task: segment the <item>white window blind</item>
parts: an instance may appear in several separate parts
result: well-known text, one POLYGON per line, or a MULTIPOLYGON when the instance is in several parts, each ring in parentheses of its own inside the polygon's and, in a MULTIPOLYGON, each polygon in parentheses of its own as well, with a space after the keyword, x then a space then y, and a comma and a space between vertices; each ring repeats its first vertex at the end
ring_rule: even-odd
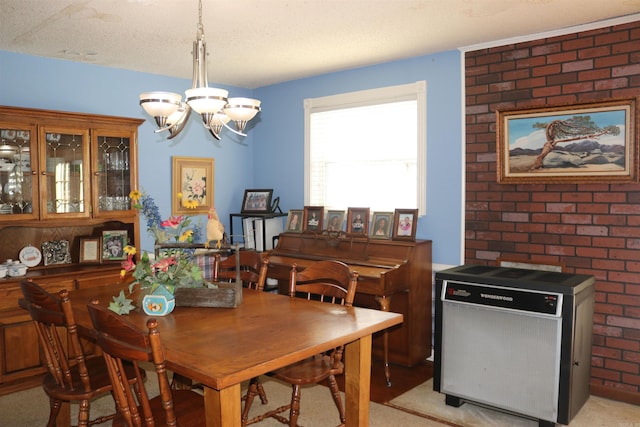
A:
POLYGON ((423 215, 426 208, 426 82, 305 100, 305 205, 323 206, 328 209, 345 209, 349 207, 370 207, 372 211, 392 211, 396 208, 418 208, 423 215))

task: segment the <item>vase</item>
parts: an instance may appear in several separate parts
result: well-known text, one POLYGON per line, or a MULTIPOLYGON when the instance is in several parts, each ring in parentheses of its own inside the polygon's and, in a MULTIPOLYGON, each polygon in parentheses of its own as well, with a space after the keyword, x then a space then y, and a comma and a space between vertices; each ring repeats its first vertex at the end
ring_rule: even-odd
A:
POLYGON ((164 287, 160 286, 153 293, 144 295, 142 299, 142 309, 147 315, 158 316, 164 316, 172 312, 175 307, 175 299, 173 295, 167 291, 164 287))

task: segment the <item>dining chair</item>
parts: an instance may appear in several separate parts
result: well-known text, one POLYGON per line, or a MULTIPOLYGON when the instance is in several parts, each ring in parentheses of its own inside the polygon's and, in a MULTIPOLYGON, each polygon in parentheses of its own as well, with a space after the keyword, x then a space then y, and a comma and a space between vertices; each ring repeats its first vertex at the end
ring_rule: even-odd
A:
MULTIPOLYGON (((244 426, 258 422, 270 417, 290 426, 295 427, 300 413, 301 385, 314 384, 327 380, 334 401, 338 410, 341 425, 345 424, 345 412, 339 389, 335 377, 344 373, 343 354, 344 346, 338 346, 330 351, 325 352, 277 370, 270 373, 273 377, 292 385, 292 397, 290 403, 255 417, 249 420, 248 416, 252 402, 257 392, 254 386, 250 384, 242 416, 242 425, 244 426), (279 415, 289 409, 289 419, 279 415)), ((316 262, 302 271, 298 271, 296 264, 291 267, 289 286, 289 298, 302 298, 347 306, 352 306, 355 295, 358 277, 358 273, 351 271, 347 265, 339 261, 329 260, 325 260, 316 262)))
MULTIPOLYGON (((55 296, 31 280, 23 280, 20 284, 23 296, 19 304, 29 312, 35 326, 48 371, 43 380, 42 386, 50 401, 50 413, 47 427, 54 427, 63 402, 79 402, 78 426, 87 426, 103 423, 113 418, 116 413, 90 420, 90 401, 98 397, 111 392, 112 388, 104 360, 99 354, 94 357, 86 357, 80 342, 68 291, 63 289, 55 296)), ((132 368, 128 366, 122 374, 129 379, 135 377, 132 368)))
MULTIPOLYGON (((239 250, 239 274, 244 287, 263 291, 266 280, 268 265, 268 259, 264 259, 260 253, 254 250, 239 250)), ((224 258, 217 252, 214 257, 214 274, 213 281, 217 282, 221 281, 232 282, 236 280, 236 255, 232 254, 224 258)))
MULTIPOLYGON (((268 265, 268 259, 264 259, 260 253, 254 250, 239 250, 237 259, 235 253, 228 256, 229 257, 222 258, 219 253, 215 254, 214 267, 214 281, 234 282, 237 274, 236 267, 237 260, 239 260, 239 275, 244 287, 261 291, 263 291, 266 280, 268 265)), ((257 393, 260 398, 262 404, 268 404, 268 399, 258 376, 249 381, 249 388, 253 388, 257 393)), ((248 393, 241 398, 246 403, 248 397, 248 393)))
POLYGON ((92 301, 87 307, 96 332, 97 344, 101 347, 113 388, 118 413, 113 420, 113 426, 179 426, 205 426, 205 412, 203 396, 191 390, 171 390, 169 382, 157 319, 152 318, 147 321, 148 331, 143 331, 118 314, 99 305, 98 301, 92 301), (139 362, 153 362, 158 379, 159 395, 151 399, 146 389, 142 374, 144 370, 139 366, 139 362), (130 384, 123 382, 123 367, 127 362, 132 364, 136 373, 136 382, 133 391, 130 384))

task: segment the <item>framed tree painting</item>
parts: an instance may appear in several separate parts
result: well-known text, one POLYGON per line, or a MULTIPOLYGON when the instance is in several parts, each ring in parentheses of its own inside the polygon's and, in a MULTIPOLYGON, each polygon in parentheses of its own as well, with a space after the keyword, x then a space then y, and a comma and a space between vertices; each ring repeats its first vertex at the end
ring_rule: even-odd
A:
POLYGON ((393 230, 393 240, 400 240, 415 241, 418 213, 418 209, 396 209, 394 213, 393 230))
POLYGON ((201 214, 208 212, 214 206, 214 158, 181 157, 173 156, 172 161, 172 215, 201 214))
POLYGON ((638 182, 638 146, 635 98, 551 107, 497 111, 497 166, 499 183, 537 183, 638 182))

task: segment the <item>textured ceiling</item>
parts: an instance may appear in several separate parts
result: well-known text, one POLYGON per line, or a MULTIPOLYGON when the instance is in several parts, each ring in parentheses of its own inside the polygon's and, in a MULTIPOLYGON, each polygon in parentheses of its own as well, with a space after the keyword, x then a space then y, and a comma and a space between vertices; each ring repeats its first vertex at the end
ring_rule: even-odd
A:
MULTIPOLYGON (((300 78, 522 36, 640 13, 640 0, 467 0, 203 0, 203 20, 208 50, 209 81, 249 88, 253 88, 300 78)), ((88 63, 190 79, 192 74, 191 55, 198 16, 197 0, 0 0, 0 50, 88 63)))

